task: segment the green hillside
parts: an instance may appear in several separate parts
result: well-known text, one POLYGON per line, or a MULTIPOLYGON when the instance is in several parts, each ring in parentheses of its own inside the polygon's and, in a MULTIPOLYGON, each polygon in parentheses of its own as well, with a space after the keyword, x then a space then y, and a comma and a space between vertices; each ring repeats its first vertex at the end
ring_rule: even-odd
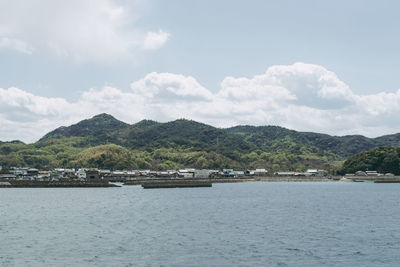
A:
POLYGON ((340 137, 308 132, 299 132, 276 126, 240 126, 224 129, 189 120, 181 119, 165 123, 161 123, 149 120, 144 120, 132 125, 122 122, 107 114, 101 114, 67 127, 60 127, 47 134, 36 143, 27 144, 17 141, 0 143, 0 165, 8 167, 13 166, 28 166, 40 168, 65 167, 95 167, 117 169, 175 169, 184 167, 207 168, 219 169, 227 167, 244 169, 249 168, 267 168, 273 171, 284 170, 302 170, 309 168, 337 169, 346 158, 357 153, 377 147, 386 146, 396 147, 400 145, 400 134, 371 138, 356 135, 340 137))
POLYGON ((281 127, 277 126, 261 126, 257 127, 253 126, 237 126, 226 130, 229 132, 241 136, 249 142, 255 144, 264 150, 275 151, 283 151, 297 154, 301 148, 305 148, 311 150, 310 152, 322 155, 336 155, 340 158, 347 157, 356 153, 374 148, 375 147, 388 145, 393 146, 400 146, 400 135, 394 136, 381 137, 373 139, 358 135, 350 135, 341 137, 324 134, 308 132, 299 132, 281 127))
POLYGON ((392 173, 400 176, 400 148, 388 147, 382 147, 380 148, 376 148, 368 151, 362 152, 352 156, 345 161, 341 170, 341 173, 354 173, 360 170, 365 171, 370 170, 377 171, 381 173, 392 173))

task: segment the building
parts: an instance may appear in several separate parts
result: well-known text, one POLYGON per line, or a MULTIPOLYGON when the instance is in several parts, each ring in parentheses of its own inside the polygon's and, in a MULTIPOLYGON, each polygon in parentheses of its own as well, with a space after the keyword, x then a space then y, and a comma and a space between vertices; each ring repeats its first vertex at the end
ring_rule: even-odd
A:
POLYGON ((0 174, 0 181, 3 180, 14 180, 16 179, 16 175, 14 174, 0 174))
POLYGON ((210 178, 210 176, 216 171, 206 169, 203 169, 199 170, 195 170, 194 175, 195 178, 210 178))
POLYGON ((178 177, 179 176, 178 171, 174 170, 167 170, 168 173, 170 177, 178 177))
POLYGON ((170 177, 170 175, 168 171, 160 171, 162 172, 157 172, 157 177, 170 177))
POLYGON ((257 176, 266 176, 267 174, 267 170, 265 169, 258 169, 254 170, 254 175, 257 176))
POLYGON ((234 172, 234 177, 244 177, 245 176, 245 172, 243 171, 234 171, 233 174, 234 172))
POLYGON ((86 173, 85 169, 81 168, 79 169, 77 169, 79 170, 75 173, 78 179, 81 180, 85 180, 86 178, 86 173))
POLYGON ((148 170, 139 170, 139 176, 150 176, 150 172, 152 171, 148 170))
POLYGON ((39 174, 39 170, 35 168, 29 168, 27 171, 27 175, 33 177, 33 176, 37 176, 39 174))
POLYGON ((90 169, 86 170, 86 180, 99 180, 99 171, 96 169, 90 169))
POLYGON ((17 168, 13 167, 10 171, 10 173, 11 173, 19 177, 26 176, 27 176, 28 172, 28 168, 17 168))
POLYGON ((105 169, 100 169, 98 170, 99 174, 100 177, 104 177, 112 174, 111 170, 105 169))
POLYGON ((366 171, 365 174, 366 172, 367 176, 381 176, 381 174, 376 171, 366 171))
POLYGON ((194 178, 195 173, 195 169, 183 169, 178 171, 178 176, 184 178, 194 178))
POLYGON ((36 180, 43 181, 49 181, 51 178, 51 172, 49 171, 39 171, 37 176, 36 180))
POLYGON ((367 176, 367 173, 363 171, 357 171, 355 174, 355 176, 367 176))
POLYGON ((295 172, 287 171, 283 172, 276 172, 275 174, 279 176, 294 176, 295 174, 295 172))
POLYGON ((308 169, 305 174, 307 175, 305 176, 327 176, 328 172, 324 170, 314 169, 308 169))

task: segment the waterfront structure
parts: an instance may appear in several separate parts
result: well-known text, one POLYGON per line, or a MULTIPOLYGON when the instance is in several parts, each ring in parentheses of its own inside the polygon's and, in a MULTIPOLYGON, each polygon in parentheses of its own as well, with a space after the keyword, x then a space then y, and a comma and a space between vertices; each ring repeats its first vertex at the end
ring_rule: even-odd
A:
POLYGON ((157 178, 197 178, 201 179, 212 178, 238 178, 252 176, 266 176, 268 172, 266 169, 244 170, 225 169, 221 170, 201 169, 188 168, 177 170, 158 171, 150 170, 116 170, 112 171, 107 169, 87 168, 72 169, 64 168, 57 168, 50 170, 39 170, 35 168, 25 167, 10 167, 8 172, 14 176, 7 176, 7 179, 13 179, 26 180, 49 181, 57 181, 74 180, 78 181, 95 180, 122 181, 122 182, 129 179, 135 179, 139 177, 157 178))
POLYGON ((357 171, 355 174, 355 176, 367 176, 366 172, 362 171, 357 171))
POLYGON ((51 179, 51 172, 49 171, 39 171, 37 175, 36 180, 43 181, 50 181, 51 179))
POLYGON ((22 168, 12 167, 10 171, 13 174, 19 177, 27 176, 28 172, 28 168, 22 168))
POLYGON ((0 180, 15 180, 17 176, 14 174, 0 174, 0 180))
POLYGON ((195 178, 208 178, 212 175, 211 174, 215 172, 216 171, 206 169, 203 169, 199 170, 195 170, 194 175, 195 178))
POLYGON ((188 178, 194 178, 194 173, 195 175, 194 169, 182 169, 178 171, 178 175, 179 177, 188 178))
POLYGON ((328 174, 327 171, 318 169, 309 169, 306 171, 306 175, 315 176, 326 176, 328 174))
POLYGON ((162 172, 157 172, 157 175, 155 176, 160 177, 170 177, 169 172, 167 171, 160 171, 162 172))
POLYGON ((99 180, 99 171, 96 169, 90 169, 86 170, 86 180, 99 180))
POLYGON ((140 176, 149 176, 150 172, 150 170, 142 170, 138 171, 140 176))
POLYGON ((39 170, 35 168, 29 168, 27 171, 27 175, 30 176, 37 176, 39 172, 39 170))
POLYGON ((86 178, 86 173, 85 169, 81 168, 76 172, 77 179, 78 178, 80 180, 85 180, 86 178))
POLYGON ((257 169, 254 171, 254 175, 257 176, 266 176, 267 174, 267 170, 265 169, 257 169))
POLYGON ((295 174, 295 172, 289 171, 282 171, 274 173, 279 176, 294 176, 295 174))

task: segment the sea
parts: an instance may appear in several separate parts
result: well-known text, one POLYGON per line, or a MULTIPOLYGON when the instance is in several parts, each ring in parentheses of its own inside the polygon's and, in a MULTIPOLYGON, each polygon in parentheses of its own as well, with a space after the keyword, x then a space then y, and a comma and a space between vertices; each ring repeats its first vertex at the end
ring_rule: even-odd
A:
POLYGON ((210 188, 143 189, 139 186, 124 186, 119 188, 0 188, 0 266, 307 266, 400 266, 400 184, 386 184, 339 182, 250 182, 215 184, 210 188))

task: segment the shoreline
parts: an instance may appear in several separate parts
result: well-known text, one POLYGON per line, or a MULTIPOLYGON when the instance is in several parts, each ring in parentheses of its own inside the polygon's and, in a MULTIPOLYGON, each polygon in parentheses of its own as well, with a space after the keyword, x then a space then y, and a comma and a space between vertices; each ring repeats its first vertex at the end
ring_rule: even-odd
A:
POLYGON ((111 187, 120 187, 119 185, 113 184, 106 181, 98 180, 100 181, 83 181, 85 182, 79 181, 41 181, 19 180, 9 180, 0 182, 0 188, 80 188, 87 188, 104 187, 102 188, 111 187))
MULTIPOLYGON (((329 178, 325 177, 283 176, 272 176, 270 177, 252 177, 230 178, 155 178, 143 177, 126 180, 122 185, 125 186, 129 186, 140 185, 145 188, 155 188, 159 186, 167 188, 178 187, 198 187, 201 185, 207 185, 207 187, 215 183, 232 183, 255 182, 325 182, 363 182, 386 183, 400 183, 400 176, 383 178, 381 177, 347 177, 337 176, 329 178)), ((111 183, 107 180, 83 181, 49 181, 15 180, 4 180, 0 182, 0 188, 82 188, 91 188, 100 187, 104 188, 109 187, 121 187, 121 185, 111 183)))
POLYGON ((336 182, 339 180, 335 180, 321 177, 312 177, 314 178, 306 177, 308 178, 302 177, 300 178, 290 177, 246 177, 244 178, 144 178, 130 179, 125 181, 123 185, 141 185, 144 183, 166 183, 170 182, 183 183, 188 183, 188 184, 197 182, 210 183, 230 183, 253 182, 336 182))

